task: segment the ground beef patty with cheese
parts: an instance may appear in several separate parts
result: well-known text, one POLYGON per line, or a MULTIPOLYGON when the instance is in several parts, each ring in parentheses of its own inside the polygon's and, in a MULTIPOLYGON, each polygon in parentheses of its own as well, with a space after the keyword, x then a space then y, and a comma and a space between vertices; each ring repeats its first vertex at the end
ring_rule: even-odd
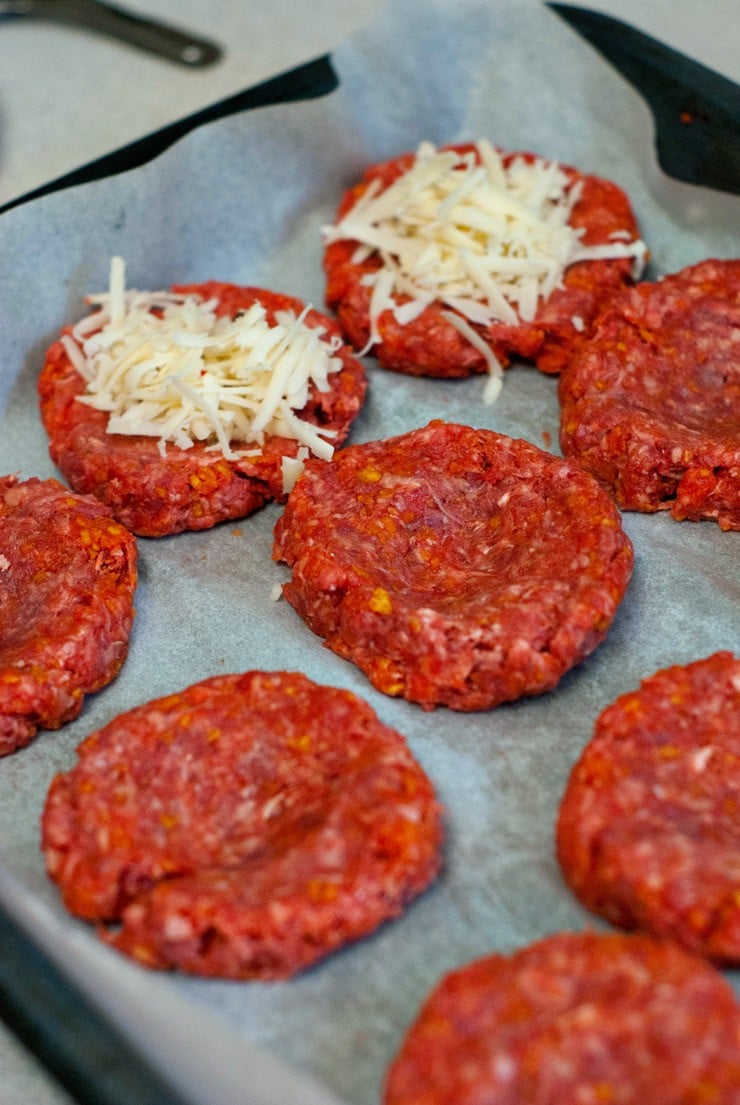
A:
POLYGON ((119 923, 104 935, 119 949, 151 968, 174 968, 209 977, 275 979, 288 977, 393 917, 434 878, 440 865, 441 812, 430 783, 398 732, 383 725, 367 704, 349 692, 317 685, 300 674, 252 672, 212 678, 122 715, 80 745, 78 766, 53 780, 41 824, 47 865, 71 912, 90 920, 119 923))
POLYGON ((305 621, 334 651, 358 665, 381 692, 405 697, 429 709, 441 703, 459 710, 481 710, 524 695, 546 692, 602 641, 628 584, 633 560, 632 548, 611 499, 586 472, 527 443, 488 431, 436 421, 426 427, 392 439, 348 447, 329 462, 309 461, 276 526, 274 556, 293 568, 283 593, 305 621))
POLYGON ((638 690, 620 697, 599 716, 593 736, 573 770, 560 809, 557 828, 558 857, 566 879, 582 903, 619 926, 643 928, 679 941, 696 952, 730 963, 740 963, 740 660, 723 651, 706 659, 661 671, 642 682, 638 690))
POLYGON ((532 360, 543 372, 558 373, 604 301, 639 271, 645 251, 627 196, 613 183, 526 153, 502 153, 485 141, 436 149, 426 142, 417 151, 367 169, 361 182, 343 195, 334 225, 325 229, 326 303, 336 311, 347 339, 358 349, 369 347, 384 367, 414 375, 458 378, 489 371, 495 379, 511 355, 532 360))
POLYGON ((211 282, 173 288, 171 293, 150 293, 137 308, 133 292, 124 301, 123 318, 110 319, 114 294, 94 298, 101 308, 91 320, 65 330, 48 351, 39 382, 42 418, 50 438, 50 455, 74 489, 94 494, 109 505, 115 516, 138 535, 155 536, 208 528, 221 521, 244 517, 272 499, 283 499, 303 455, 316 448, 324 456, 344 441, 364 399, 364 369, 343 344, 336 323, 293 298, 260 289, 211 282), (318 363, 319 381, 304 378, 304 367, 318 363), (299 395, 297 409, 281 398, 286 390, 299 395), (204 323, 198 308, 210 303, 209 316, 204 323), (107 335, 124 334, 117 346, 107 335), (98 334, 96 316, 106 324, 98 334), (153 330, 140 335, 141 324, 153 330))
POLYGON ((85 695, 101 688, 116 676, 125 658, 134 614, 133 599, 137 576, 137 553, 135 540, 96 499, 74 495, 55 480, 30 479, 20 483, 15 476, 0 477, 0 756, 29 744, 39 728, 56 729, 79 714, 85 695))
POLYGON ((388 1072, 383 1105, 649 1105, 737 1105, 740 1082, 740 1012, 729 985, 715 969, 671 943, 640 935, 583 933, 552 935, 509 956, 494 954, 448 974, 427 999, 388 1072))
POLYGON ((652 284, 644 283, 624 291, 602 312, 589 343, 582 346, 560 380, 561 447, 613 490, 620 507, 642 511, 668 510, 676 520, 715 519, 724 530, 740 530, 740 358, 737 337, 740 327, 740 261, 708 260, 652 284))

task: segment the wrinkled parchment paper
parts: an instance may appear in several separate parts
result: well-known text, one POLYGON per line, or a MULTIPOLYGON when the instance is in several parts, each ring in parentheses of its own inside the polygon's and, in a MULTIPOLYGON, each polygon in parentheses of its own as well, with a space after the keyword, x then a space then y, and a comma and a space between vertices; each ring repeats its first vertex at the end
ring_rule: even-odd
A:
MULTIPOLYGON (((625 515, 624 524, 637 549, 634 578, 606 642, 550 694, 479 714, 431 713, 376 693, 357 669, 325 650, 285 602, 271 602, 269 592, 288 572, 271 561, 271 533, 281 508, 272 505, 248 520, 203 533, 140 541, 141 573, 129 659, 116 682, 88 701, 79 720, 0 763, 0 898, 127 1033, 200 1105, 372 1103, 377 1101, 385 1069, 425 994, 445 970, 496 949, 506 951, 556 930, 598 925, 569 895, 553 857, 553 822, 566 777, 604 705, 662 666, 690 661, 722 648, 737 648, 738 538, 709 523, 675 523, 666 516, 625 515), (239 984, 146 973, 100 945, 88 927, 67 916, 45 874, 39 850, 38 819, 52 775, 71 766, 78 741, 123 710, 211 675, 257 667, 294 669, 365 696, 385 722, 401 730, 437 787, 447 810, 446 867, 440 881, 400 919, 289 983, 239 984)), ((367 164, 415 147, 422 138, 439 143, 487 136, 505 148, 526 148, 613 178, 629 192, 651 251, 653 277, 710 256, 737 256, 738 201, 670 181, 656 168, 649 110, 632 89, 554 15, 533 2, 462 3, 431 0, 423 5, 401 2, 335 53, 340 89, 321 101, 249 112, 199 130, 145 168, 21 207, 0 219, 0 471, 45 477, 54 474, 37 411, 35 385, 44 350, 64 323, 81 316, 83 294, 105 287, 110 255, 126 257, 130 285, 151 288, 212 278, 268 286, 322 305, 320 225, 330 221, 340 194, 367 164)), ((512 368, 496 405, 481 406, 482 381, 444 382, 386 374, 367 357, 371 391, 351 440, 391 436, 440 417, 506 432, 542 445, 546 433, 557 443, 556 382, 523 365, 512 368)))

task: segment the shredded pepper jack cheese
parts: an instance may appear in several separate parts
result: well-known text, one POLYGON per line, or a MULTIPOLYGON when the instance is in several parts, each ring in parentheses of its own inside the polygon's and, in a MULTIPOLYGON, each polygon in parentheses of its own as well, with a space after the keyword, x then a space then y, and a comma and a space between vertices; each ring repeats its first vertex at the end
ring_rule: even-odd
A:
POLYGON ((306 404, 312 384, 319 391, 329 390, 329 375, 340 370, 343 362, 334 355, 342 343, 338 337, 324 338, 325 329, 304 324, 308 306, 297 318, 291 311, 277 312, 275 325, 269 324, 265 309, 257 302, 234 319, 216 316, 217 301, 165 291, 147 292, 125 290, 123 260, 112 258, 109 292, 90 295, 87 301, 98 308, 62 339, 71 361, 86 381, 86 391, 78 400, 109 414, 107 432, 157 437, 163 455, 168 441, 185 450, 202 441, 231 461, 246 454, 232 450, 231 443, 262 445, 266 436, 279 435, 300 441, 299 461, 288 465, 283 477, 292 483, 308 450, 325 459, 332 457, 331 430, 317 427, 296 416, 306 404))
MULTIPOLYGON (((582 189, 581 181, 572 181, 557 163, 516 157, 507 166, 489 141, 480 140, 473 151, 463 154, 421 142, 412 166, 384 190, 377 179, 336 225, 323 228, 326 244, 346 239, 359 242, 352 261, 359 264, 375 254, 383 265, 362 278, 370 289, 370 336, 364 353, 380 340, 378 318, 390 308, 400 326, 415 320, 432 301, 451 309, 444 315, 477 349, 486 343, 473 341, 472 325, 487 326, 497 322, 513 325, 534 320, 540 302, 560 286, 565 270, 577 261, 632 257, 636 278, 642 270, 646 249, 642 240, 624 241, 619 231, 605 244, 585 247, 581 240, 584 231, 568 224, 582 189)), ((491 378, 483 399, 492 403, 501 388, 502 367, 486 345, 486 357, 491 378)))

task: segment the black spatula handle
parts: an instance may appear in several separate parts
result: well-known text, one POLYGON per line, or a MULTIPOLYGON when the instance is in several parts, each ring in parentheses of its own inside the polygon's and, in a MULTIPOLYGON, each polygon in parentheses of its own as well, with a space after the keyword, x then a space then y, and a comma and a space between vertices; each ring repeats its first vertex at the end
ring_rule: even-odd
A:
POLYGON ((193 68, 203 67, 211 64, 221 57, 221 49, 213 43, 167 24, 137 16, 100 0, 37 0, 23 8, 23 13, 35 17, 84 27, 114 38, 174 62, 193 68))

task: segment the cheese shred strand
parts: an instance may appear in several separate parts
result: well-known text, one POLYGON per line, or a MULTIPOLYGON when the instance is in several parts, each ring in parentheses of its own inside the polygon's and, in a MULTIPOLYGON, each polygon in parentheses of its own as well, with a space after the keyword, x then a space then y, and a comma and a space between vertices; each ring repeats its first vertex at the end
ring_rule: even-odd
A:
MULTIPOLYGON (((274 322, 268 321, 267 311, 258 301, 233 318, 217 316, 218 302, 192 294, 126 290, 124 261, 116 256, 111 261, 109 292, 90 295, 88 300, 96 309, 61 339, 70 361, 87 383, 79 401, 109 414, 107 428, 110 433, 157 437, 162 456, 169 442, 184 450, 200 441, 232 461, 246 455, 241 445, 263 445, 266 436, 281 435, 298 441, 300 462, 309 452, 327 459, 333 455, 332 433, 298 417, 312 391, 327 392, 331 375, 342 368, 336 337, 326 337, 325 328, 307 325, 308 306, 297 316, 291 311, 276 312, 274 322)), ((286 467, 286 480, 294 482, 298 470, 295 460, 286 467)))

